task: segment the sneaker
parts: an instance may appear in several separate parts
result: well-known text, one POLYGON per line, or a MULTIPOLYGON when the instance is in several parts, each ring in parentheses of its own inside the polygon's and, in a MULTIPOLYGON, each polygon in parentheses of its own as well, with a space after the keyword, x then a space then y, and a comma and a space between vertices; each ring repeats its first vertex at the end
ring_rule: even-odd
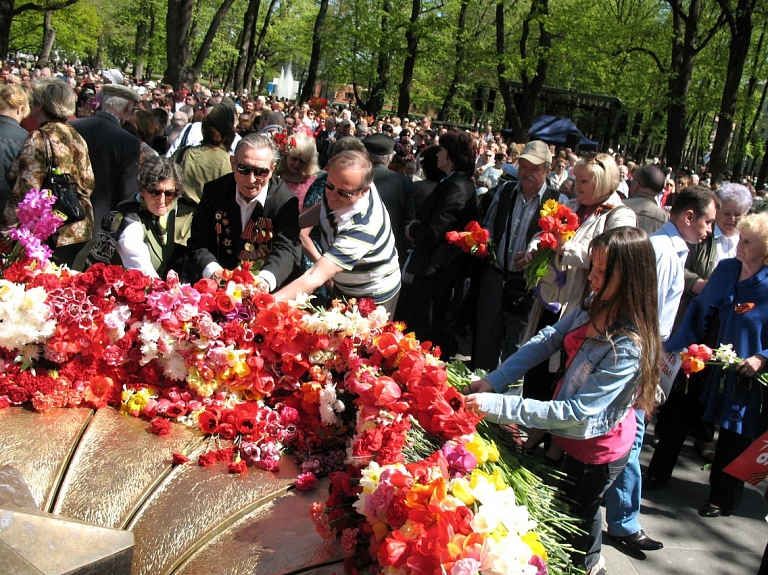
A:
POLYGON ((598 562, 590 569, 586 575, 606 575, 607 573, 605 566, 606 562, 604 556, 600 555, 598 562))

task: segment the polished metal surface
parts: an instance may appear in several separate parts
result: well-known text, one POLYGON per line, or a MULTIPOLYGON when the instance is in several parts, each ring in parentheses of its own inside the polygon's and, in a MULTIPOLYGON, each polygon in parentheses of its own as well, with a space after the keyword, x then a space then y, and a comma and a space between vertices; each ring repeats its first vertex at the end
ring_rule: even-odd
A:
POLYGON ((37 504, 29 486, 21 472, 11 465, 0 466, 0 508, 4 508, 27 509, 32 510, 37 509, 37 504))
POLYGON ((150 432, 147 421, 128 416, 112 409, 98 410, 88 425, 74 454, 67 474, 62 482, 58 498, 53 508, 54 513, 109 527, 123 528, 130 519, 131 515, 152 492, 156 484, 172 471, 171 461, 173 452, 201 441, 201 437, 182 425, 173 425, 171 433, 162 437, 150 432))
POLYGON ((322 482, 318 490, 307 494, 290 489, 299 470, 292 458, 284 456, 279 473, 273 473, 249 468, 246 475, 230 475, 224 462, 207 469, 196 464, 197 456, 204 451, 226 446, 213 444, 179 424, 174 424, 170 435, 160 437, 150 433, 147 421, 124 415, 113 409, 91 410, 63 409, 40 415, 19 408, 0 410, 0 465, 13 465, 26 479, 39 509, 107 527, 130 531, 134 536, 133 575, 209 574, 236 575, 255 574, 274 575, 297 572, 324 575, 343 572, 343 555, 337 542, 323 541, 316 533, 309 518, 308 505, 327 494, 327 483, 322 482), (172 453, 187 446, 190 462, 175 468, 170 465, 172 453))
POLYGON ((29 485, 39 508, 46 511, 50 510, 60 480, 68 465, 68 461, 79 440, 80 435, 94 411, 89 409, 60 409, 44 414, 37 413, 21 408, 0 409, 0 466, 8 464, 19 470, 29 485))
POLYGON ((206 575, 217 572, 222 557, 227 557, 228 575, 243 575, 257 573, 261 575, 277 575, 293 572, 303 566, 330 563, 326 571, 311 571, 316 575, 326 573, 343 573, 343 555, 337 541, 325 541, 312 529, 308 529, 308 507, 321 493, 327 493, 328 484, 327 479, 320 482, 317 492, 303 493, 294 490, 258 508, 214 537, 204 548, 199 550, 176 571, 174 575, 206 575))
MULTIPOLYGON (((0 550, 0 565, 23 560, 46 575, 70 574, 81 575, 88 573, 109 573, 113 575, 130 575, 133 544, 133 533, 121 530, 109 529, 59 517, 48 513, 10 509, 0 509, 0 540, 4 545, 0 550)), ((4 568, 3 573, 10 573, 4 568)))

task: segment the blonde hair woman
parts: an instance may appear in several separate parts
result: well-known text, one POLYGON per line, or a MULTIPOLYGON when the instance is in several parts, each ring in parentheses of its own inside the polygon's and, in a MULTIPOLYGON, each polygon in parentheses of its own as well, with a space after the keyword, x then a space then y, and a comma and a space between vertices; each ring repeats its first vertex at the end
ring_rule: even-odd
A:
POLYGON ((28 96, 20 85, 0 84, 0 140, 3 144, 0 150, 0 214, 4 211, 7 201, 10 196, 11 189, 5 179, 6 172, 18 154, 29 133, 18 124, 29 114, 28 96))

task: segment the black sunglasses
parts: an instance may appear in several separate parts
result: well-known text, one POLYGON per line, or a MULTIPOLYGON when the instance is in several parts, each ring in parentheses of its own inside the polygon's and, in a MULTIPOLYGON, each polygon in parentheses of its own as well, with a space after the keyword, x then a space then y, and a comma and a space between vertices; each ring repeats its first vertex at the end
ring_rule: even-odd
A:
POLYGON ((337 188, 332 184, 325 182, 325 189, 330 191, 334 191, 344 198, 349 199, 363 192, 368 186, 364 186, 361 188, 353 192, 347 192, 337 188))
POLYGON ((240 175, 247 176, 252 173, 258 178, 264 177, 270 173, 271 168, 261 167, 256 167, 250 166, 246 164, 236 163, 236 170, 240 175))
POLYGON ((591 153, 588 153, 585 159, 587 163, 593 162, 598 165, 598 166, 604 170, 605 170, 605 166, 603 162, 599 159, 598 154, 594 152, 589 152, 591 153))
POLYGON ((176 190, 172 190, 150 189, 145 190, 150 196, 155 197, 159 197, 164 194, 166 198, 172 199, 176 198, 179 194, 176 190))

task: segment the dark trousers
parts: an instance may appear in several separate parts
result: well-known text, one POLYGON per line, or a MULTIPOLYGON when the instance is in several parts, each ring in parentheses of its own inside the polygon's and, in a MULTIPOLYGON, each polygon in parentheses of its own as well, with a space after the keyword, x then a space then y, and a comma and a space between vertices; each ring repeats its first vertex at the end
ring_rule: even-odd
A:
POLYGON ((566 455, 563 464, 562 470, 568 477, 561 482, 560 489, 567 501, 572 502, 571 513, 584 522, 580 527, 587 533, 583 534, 567 534, 565 543, 570 543, 574 550, 571 557, 573 563, 584 568, 588 571, 599 562, 602 539, 602 516, 600 506, 603 496, 627 463, 629 456, 629 452, 617 460, 610 463, 595 465, 586 464, 566 455))
POLYGON ((410 317, 406 321, 409 331, 414 331, 417 338, 421 341, 430 341, 435 345, 441 346, 442 356, 446 360, 456 353, 458 346, 449 319, 449 313, 453 291, 458 278, 447 270, 441 269, 428 276, 419 275, 415 276, 409 295, 411 300, 408 304, 410 317))
POLYGON ((708 502, 729 513, 734 512, 738 507, 741 501, 744 489, 744 482, 723 471, 725 467, 733 461, 751 445, 753 441, 751 438, 736 433, 720 427, 715 455, 710 474, 710 492, 708 502))
POLYGON ((704 412, 704 406, 700 400, 701 392, 701 378, 693 379, 700 374, 695 374, 690 381, 679 381, 681 388, 673 391, 666 403, 662 405, 658 412, 655 430, 659 438, 647 471, 647 476, 661 482, 668 480, 672 474, 678 458, 687 437, 694 427, 701 423, 701 418, 704 412), (682 389, 687 383, 687 389, 682 389))

